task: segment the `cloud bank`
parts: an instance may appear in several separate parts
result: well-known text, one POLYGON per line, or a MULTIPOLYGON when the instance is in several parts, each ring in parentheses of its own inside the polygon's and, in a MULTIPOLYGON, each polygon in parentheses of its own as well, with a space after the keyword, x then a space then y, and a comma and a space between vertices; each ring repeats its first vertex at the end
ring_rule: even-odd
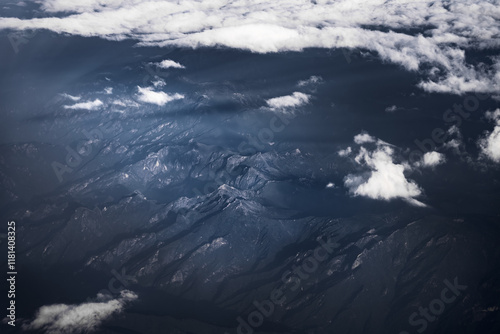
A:
POLYGON ((116 313, 122 312, 127 303, 137 299, 137 295, 129 291, 123 290, 118 298, 114 299, 101 295, 98 296, 95 302, 90 302, 77 305, 56 304, 54 305, 43 306, 38 310, 34 320, 27 324, 23 325, 23 329, 33 331, 31 330, 43 331, 49 334, 62 334, 85 333, 96 330, 101 323, 112 315, 116 313))
POLYGON ((475 92, 497 93, 500 89, 500 57, 492 57, 485 64, 468 62, 465 55, 466 50, 491 50, 500 47, 500 0, 426 0, 418 1, 396 0, 278 0, 265 2, 256 0, 224 0, 205 1, 189 0, 176 2, 168 1, 115 0, 111 1, 89 0, 83 1, 41 0, 41 9, 48 17, 30 19, 0 18, 0 29, 46 29, 61 33, 85 36, 97 36, 111 40, 135 39, 143 46, 178 46, 195 48, 221 46, 263 53, 285 51, 300 51, 306 48, 359 48, 377 53, 383 60, 400 65, 411 71, 419 71, 425 76, 419 86, 426 91, 454 93, 475 92))

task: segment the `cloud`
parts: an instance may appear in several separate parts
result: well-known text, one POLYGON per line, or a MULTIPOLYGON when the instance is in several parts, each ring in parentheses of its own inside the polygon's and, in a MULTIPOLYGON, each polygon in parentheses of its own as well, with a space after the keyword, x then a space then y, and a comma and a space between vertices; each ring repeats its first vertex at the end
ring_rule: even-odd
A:
POLYGON ((496 109, 495 111, 491 112, 486 112, 486 118, 494 122, 495 122, 495 128, 490 132, 486 132, 484 137, 479 140, 478 144, 481 150, 481 154, 492 160, 497 163, 500 163, 500 109, 496 109))
POLYGON ((157 80, 152 82, 154 87, 156 88, 157 87, 162 87, 166 85, 166 83, 163 79, 159 79, 157 80))
POLYGON ((423 155, 422 160, 423 161, 418 162, 417 165, 419 167, 434 167, 447 161, 444 154, 433 151, 432 152, 428 152, 423 155))
POLYGON ((73 101, 78 101, 82 98, 79 96, 73 96, 66 93, 59 94, 61 95, 61 96, 72 100, 73 101))
POLYGON ((154 64, 157 66, 164 69, 173 68, 183 69, 186 67, 179 63, 172 60, 163 60, 162 62, 154 64))
POLYGON ((273 109, 289 108, 298 107, 308 103, 310 96, 306 94, 299 92, 295 92, 291 95, 278 97, 267 100, 266 102, 269 107, 273 109))
POLYGON ((376 142, 376 138, 372 136, 367 133, 363 133, 356 135, 354 138, 354 142, 359 145, 366 143, 372 143, 376 142))
POLYGON ((300 81, 298 82, 297 86, 301 87, 316 84, 321 83, 323 80, 321 76, 311 76, 309 79, 300 81))
POLYGON ((448 134, 450 135, 461 136, 460 130, 457 125, 454 125, 450 127, 447 131, 448 134))
POLYGON ((360 144, 367 143, 376 143, 375 148, 371 151, 362 146, 357 156, 355 158, 353 162, 369 170, 358 174, 349 174, 344 179, 344 184, 353 196, 362 196, 374 199, 388 201, 394 199, 402 199, 415 206, 425 207, 426 205, 415 198, 422 194, 421 188, 413 181, 406 178, 404 174, 405 170, 409 168, 409 164, 406 161, 399 164, 394 162, 394 150, 392 146, 365 133, 355 136, 360 144), (358 139, 363 138, 363 140, 358 139))
MULTIPOLYGON (((500 57, 491 57, 492 61, 492 65, 488 69, 482 62, 476 67, 466 64, 465 60, 461 61, 456 61, 451 64, 455 69, 449 71, 437 81, 429 80, 421 82, 418 86, 423 89, 430 92, 461 94, 468 92, 482 92, 496 94, 500 91, 500 57)), ((466 58, 464 52, 459 58, 466 58)), ((498 48, 498 45, 493 46, 498 48)))
POLYGON ((33 331, 31 330, 43 331, 49 334, 69 334, 95 331, 102 322, 114 314, 122 312, 127 303, 137 299, 137 295, 131 291, 123 290, 120 295, 115 299, 99 294, 95 301, 76 305, 58 304, 42 306, 37 312, 34 320, 27 324, 23 325, 23 329, 33 331))
POLYGON ((68 106, 64 106, 65 109, 78 109, 95 110, 99 108, 103 105, 103 102, 101 100, 97 99, 96 99, 93 101, 83 102, 68 106))
POLYGON ((112 101, 111 104, 120 106, 125 107, 139 107, 140 105, 136 102, 132 100, 128 99, 116 99, 112 101))
POLYGON ((451 149, 454 153, 460 155, 464 157, 468 155, 466 151, 465 146, 463 142, 463 137, 460 130, 458 126, 454 125, 447 130, 447 135, 448 141, 443 144, 443 148, 451 149))
POLYGON ((337 152, 339 156, 343 157, 347 156, 352 152, 352 148, 350 147, 345 148, 347 149, 340 150, 337 152))
POLYGON ((159 106, 162 106, 169 102, 180 99, 182 99, 185 97, 182 95, 177 93, 172 95, 170 95, 164 92, 159 92, 153 91, 152 87, 141 88, 143 87, 138 86, 138 100, 142 102, 148 103, 155 104, 159 106))
POLYGON ((399 108, 395 105, 393 105, 384 109, 386 110, 384 111, 389 112, 394 112, 399 108))
POLYGON ((461 140, 460 139, 456 139, 454 138, 444 144, 445 147, 453 149, 457 151, 458 152, 460 147, 462 144, 461 140))
POLYGON ((499 47, 498 1, 470 0, 426 0, 410 2, 405 0, 372 1, 352 0, 294 0, 252 1, 245 0, 209 1, 187 0, 178 2, 153 0, 118 0, 110 1, 88 0, 84 1, 44 0, 41 9, 45 12, 43 18, 21 19, 12 17, 0 19, 0 29, 28 30, 33 29, 47 29, 60 33, 84 36, 97 36, 111 40, 135 39, 143 46, 217 47, 222 46, 262 53, 286 51, 301 51, 307 48, 334 48, 363 49, 378 54, 381 59, 400 65, 411 71, 419 71, 424 77, 419 87, 428 91, 460 94, 473 91, 495 93, 500 90, 500 65, 498 57, 492 57, 490 61, 471 63, 465 56, 466 51, 481 50, 494 55, 494 49, 499 47))

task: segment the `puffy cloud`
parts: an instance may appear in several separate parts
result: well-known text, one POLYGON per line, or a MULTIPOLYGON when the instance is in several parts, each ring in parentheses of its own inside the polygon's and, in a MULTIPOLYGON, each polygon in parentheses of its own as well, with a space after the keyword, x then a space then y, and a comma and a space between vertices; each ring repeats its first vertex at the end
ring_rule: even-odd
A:
POLYGON ((376 138, 372 136, 367 133, 362 133, 360 134, 359 134, 354 137, 354 142, 359 145, 366 143, 374 143, 376 140, 376 138))
POLYGON ((101 101, 102 100, 96 99, 93 101, 83 102, 68 106, 64 106, 64 108, 69 109, 80 109, 91 110, 95 110, 99 108, 103 105, 103 102, 101 101))
POLYGON ((434 152, 428 152, 424 154, 422 164, 423 162, 423 166, 426 166, 433 167, 443 163, 446 161, 444 154, 433 151, 434 152))
POLYGON ((430 152, 428 152, 423 155, 422 160, 416 163, 417 168, 418 167, 434 167, 445 162, 446 162, 446 158, 444 154, 434 151, 430 152))
POLYGON ((149 87, 143 88, 138 85, 138 100, 142 102, 148 103, 155 104, 159 106, 162 106, 169 102, 180 99, 182 99, 185 97, 182 95, 177 93, 172 95, 170 95, 164 92, 159 92, 153 91, 153 89, 149 87))
POLYGON ((164 69, 173 68, 183 69, 186 67, 179 63, 172 60, 164 60, 161 62, 156 64, 156 66, 157 66, 164 69))
POLYGON ((405 0, 370 1, 356 0, 277 0, 273 1, 231 0, 198 1, 190 0, 176 2, 153 0, 113 0, 104 2, 99 0, 71 1, 59 0, 44 0, 41 5, 47 17, 30 19, 0 18, 0 29, 48 29, 56 32, 85 36, 98 36, 112 40, 136 39, 144 46, 180 46, 185 47, 222 46, 260 52, 300 51, 306 48, 362 48, 376 53, 384 60, 399 64, 409 70, 420 70, 425 63, 427 77, 420 83, 420 87, 428 91, 456 93, 475 91, 495 93, 500 90, 500 65, 497 57, 489 65, 468 63, 464 51, 471 49, 490 50, 499 46, 500 26, 498 22, 500 8, 498 0, 458 0, 451 2, 444 0, 426 0, 410 2, 405 0))
POLYGON ((456 151, 459 150, 459 149, 462 144, 461 140, 459 139, 453 138, 455 139, 452 139, 446 143, 445 142, 445 147, 455 149, 456 151))
POLYGON ((480 139, 478 143, 480 147, 482 154, 497 163, 500 163, 500 109, 496 109, 495 111, 491 112, 486 112, 486 118, 492 121, 496 124, 494 128, 491 132, 487 132, 484 137, 480 139))
MULTIPOLYGON (((435 167, 442 164, 446 162, 446 157, 444 154, 434 151, 430 152, 428 152, 423 155, 421 160, 416 162, 415 161, 414 167, 435 167)), ((451 143, 449 147, 453 147, 453 143, 452 145, 451 143)))
POLYGON ((299 92, 295 92, 291 95, 278 97, 267 100, 266 102, 270 108, 274 109, 289 108, 298 107, 308 103, 310 96, 306 94, 299 92))
POLYGON ((166 83, 163 79, 159 79, 157 80, 152 82, 154 87, 156 88, 157 87, 162 87, 166 85, 166 83))
POLYGON ((345 148, 347 149, 340 150, 338 151, 338 155, 342 157, 348 156, 352 151, 352 148, 350 147, 345 148))
POLYGON ((117 298, 113 299, 99 294, 95 301, 76 305, 58 304, 42 306, 37 312, 34 320, 27 324, 23 325, 23 329, 28 330, 42 330, 49 334, 68 334, 95 331, 102 322, 111 316, 116 313, 122 312, 127 303, 136 299, 138 295, 125 289, 117 298))
POLYGON ((500 109, 496 109, 495 111, 491 112, 486 112, 485 115, 486 118, 492 121, 499 122, 500 120, 500 109))
POLYGON ((409 168, 408 163, 404 162, 399 164, 394 162, 394 150, 392 146, 365 133, 354 137, 362 140, 358 140, 358 144, 369 143, 374 144, 375 148, 371 151, 361 145, 358 155, 353 160, 358 164, 367 168, 369 172, 365 172, 358 174, 349 174, 344 179, 344 185, 348 188, 350 193, 355 196, 364 196, 369 198, 388 201, 394 199, 400 198, 415 206, 425 207, 426 205, 415 198, 423 194, 421 189, 413 180, 408 180, 404 174, 405 170, 409 168))

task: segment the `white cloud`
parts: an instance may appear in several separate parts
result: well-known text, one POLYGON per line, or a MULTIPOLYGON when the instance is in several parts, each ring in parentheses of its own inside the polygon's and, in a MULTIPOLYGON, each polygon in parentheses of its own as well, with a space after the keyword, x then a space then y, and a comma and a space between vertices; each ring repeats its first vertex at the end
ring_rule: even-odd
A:
POLYGON ((460 129, 459 130, 458 126, 454 125, 450 127, 447 131, 448 134, 450 135, 461 136, 460 129))
POLYGON ((469 63, 465 56, 466 51, 476 49, 488 51, 500 46, 499 6, 498 1, 470 0, 428 0, 414 1, 400 0, 374 1, 354 0, 277 0, 273 1, 223 0, 208 1, 188 0, 178 2, 153 0, 114 0, 110 1, 90 0, 80 1, 46 0, 41 3, 47 17, 28 19, 0 18, 0 29, 48 29, 56 32, 84 36, 97 36, 112 40, 136 39, 143 46, 176 46, 196 48, 210 46, 222 46, 260 52, 300 51, 306 48, 361 48, 377 53, 383 60, 398 64, 412 71, 422 69, 426 74, 419 86, 428 91, 458 93, 477 91, 495 93, 500 90, 500 62, 497 56, 490 65, 469 63))
POLYGON ((364 196, 369 198, 388 201, 394 199, 400 198, 415 206, 425 207, 426 205, 415 198, 422 194, 420 187, 413 181, 407 179, 404 173, 409 167, 408 162, 395 163, 393 158, 394 150, 391 145, 363 133, 355 137, 364 139, 358 140, 360 144, 368 142, 371 143, 376 142, 376 148, 372 151, 367 150, 365 147, 361 146, 360 150, 354 161, 358 164, 367 168, 369 172, 365 172, 358 174, 349 174, 344 179, 344 184, 353 196, 364 196))
POLYGON ((164 60, 159 63, 154 64, 159 67, 164 69, 173 68, 183 69, 186 67, 179 63, 172 60, 164 60))
POLYGON ((124 107, 139 107, 140 105, 134 101, 133 101, 129 99, 117 99, 110 102, 114 105, 116 105, 124 107))
POLYGON ((491 112, 486 112, 486 118, 494 122, 495 122, 495 127, 491 132, 487 132, 484 137, 480 139, 478 143, 480 147, 482 154, 497 163, 500 163, 500 109, 496 109, 495 111, 491 112))
POLYGON ((96 99, 93 101, 83 102, 68 106, 64 106, 64 108, 69 109, 78 109, 95 110, 99 108, 103 105, 103 102, 101 100, 97 99, 96 99))
POLYGON ((487 112, 485 113, 485 117, 489 120, 493 121, 498 122, 500 121, 500 109, 496 109, 495 111, 491 112, 487 112))
POLYGON ((182 95, 177 93, 170 95, 164 92, 159 92, 153 91, 152 87, 141 88, 143 87, 138 86, 138 100, 142 102, 148 103, 155 104, 159 106, 162 106, 169 102, 180 99, 182 99, 185 97, 182 95))
POLYGON ((321 83, 323 80, 321 76, 311 76, 309 79, 305 80, 299 81, 297 85, 300 87, 311 85, 319 83, 321 83))
POLYGON ((152 82, 154 87, 156 88, 157 87, 162 87, 166 85, 166 83, 163 79, 159 79, 157 80, 152 82))
POLYGON ((384 111, 389 112, 394 112, 398 109, 396 105, 393 105, 384 109, 386 110, 384 111))
POLYGON ((79 96, 73 96, 69 94, 65 93, 64 93, 60 94, 60 95, 73 101, 78 101, 82 98, 79 96))
POLYGON ((443 147, 446 148, 451 149, 455 154, 464 155, 466 154, 465 148, 463 144, 463 138, 460 130, 456 125, 452 125, 447 131, 448 136, 449 140, 443 144, 443 147))
POLYGON ((269 107, 274 109, 289 108, 298 107, 308 103, 310 96, 306 94, 299 92, 295 92, 291 95, 278 97, 267 100, 266 102, 269 107))
POLYGON ((345 148, 347 149, 340 150, 337 152, 339 156, 343 157, 347 156, 352 152, 352 148, 350 147, 345 148))
POLYGON ((458 153, 461 145, 462 144, 460 139, 456 139, 454 138, 444 144, 445 147, 453 149, 458 153))
POLYGON ((428 167, 434 167, 447 161, 444 154, 434 151, 431 152, 428 152, 423 155, 422 160, 422 161, 417 163, 417 166, 428 167))
POLYGON ((367 133, 363 133, 356 135, 354 138, 354 142, 359 145, 366 143, 372 143, 376 142, 376 138, 372 136, 367 133))
POLYGON ((96 301, 84 303, 79 305, 58 304, 43 306, 38 310, 34 320, 27 324, 23 325, 23 329, 28 330, 42 330, 50 334, 70 334, 85 333, 95 331, 102 322, 114 314, 122 311, 128 302, 137 299, 137 295, 129 291, 123 290, 118 298, 113 299, 99 294, 96 301))

